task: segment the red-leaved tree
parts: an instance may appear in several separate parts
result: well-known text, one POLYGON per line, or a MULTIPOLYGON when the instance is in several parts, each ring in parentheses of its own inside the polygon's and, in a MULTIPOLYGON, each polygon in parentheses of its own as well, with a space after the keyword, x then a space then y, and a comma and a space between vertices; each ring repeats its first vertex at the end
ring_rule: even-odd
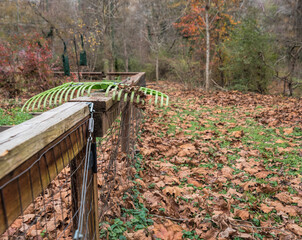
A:
MULTIPOLYGON (((211 56, 215 56, 216 47, 220 41, 227 36, 228 32, 234 24, 236 24, 228 10, 234 7, 239 0, 190 0, 186 14, 175 25, 182 35, 188 39, 191 45, 197 53, 201 55, 200 59, 203 59, 205 55, 205 89, 209 90, 211 76, 210 75, 210 63, 214 58, 211 56)), ((203 65, 204 61, 202 60, 203 65)))
POLYGON ((10 97, 14 97, 24 90, 30 90, 35 91, 44 90, 48 87, 50 78, 52 74, 51 68, 53 55, 49 47, 49 42, 38 34, 34 34, 25 34, 21 37, 14 37, 11 42, 5 41, 0 42, 0 82, 0 87, 6 91, 10 97))

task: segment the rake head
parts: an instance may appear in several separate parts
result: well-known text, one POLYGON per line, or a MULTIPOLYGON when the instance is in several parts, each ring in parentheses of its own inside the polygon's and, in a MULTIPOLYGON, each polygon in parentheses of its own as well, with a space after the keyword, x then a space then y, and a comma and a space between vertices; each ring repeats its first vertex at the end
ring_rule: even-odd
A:
MULTIPOLYGON (((130 102, 145 103, 142 96, 151 95, 149 96, 154 96, 154 104, 156 105, 160 104, 161 108, 165 105, 167 106, 169 101, 169 97, 165 94, 158 91, 143 87, 134 87, 122 84, 119 84, 111 82, 101 81, 103 82, 87 82, 77 83, 73 82, 64 84, 54 88, 48 90, 34 96, 27 101, 22 108, 21 111, 29 111, 30 109, 33 111, 43 109, 47 107, 52 107, 57 106, 74 98, 85 96, 90 96, 92 90, 100 90, 105 92, 105 96, 108 96, 112 91, 112 96, 113 100, 122 101, 120 100, 127 101, 130 96, 130 102)), ((150 99, 148 104, 152 104, 152 99, 150 99)))

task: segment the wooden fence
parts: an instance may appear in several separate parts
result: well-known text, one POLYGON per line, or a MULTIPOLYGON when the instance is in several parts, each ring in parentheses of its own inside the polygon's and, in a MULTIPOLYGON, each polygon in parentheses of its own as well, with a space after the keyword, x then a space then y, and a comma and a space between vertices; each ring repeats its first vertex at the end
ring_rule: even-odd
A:
MULTIPOLYGON (((28 121, 0 133, 0 236, 15 221, 34 200, 38 196, 42 193, 57 176, 68 164, 74 173, 71 177, 71 184, 77 186, 71 186, 72 194, 72 212, 76 213, 79 205, 81 190, 82 171, 75 171, 79 164, 78 160, 86 146, 87 142, 87 130, 88 120, 90 116, 88 103, 94 103, 94 117, 95 127, 93 139, 104 136, 112 123, 120 113, 120 110, 117 102, 112 100, 110 96, 106 97, 104 93, 96 93, 89 97, 83 97, 75 99, 56 108, 46 112, 28 121), (72 156, 70 164, 65 160, 72 156)), ((91 215, 91 219, 88 220, 90 236, 94 235, 95 240, 99 237, 98 231, 97 194, 97 177, 95 172, 90 172, 92 183, 91 190, 88 197, 93 204, 91 215)), ((122 82, 141 86, 145 86, 145 73, 127 73, 128 78, 122 82)), ((127 137, 122 138, 122 149, 127 150, 127 137)), ((122 121, 129 121, 127 110, 122 113, 122 121)), ((122 135, 127 136, 127 128, 122 128, 122 135)), ((116 75, 120 75, 120 73, 111 73, 110 76, 116 75)), ((74 229, 77 222, 73 221, 74 229)))

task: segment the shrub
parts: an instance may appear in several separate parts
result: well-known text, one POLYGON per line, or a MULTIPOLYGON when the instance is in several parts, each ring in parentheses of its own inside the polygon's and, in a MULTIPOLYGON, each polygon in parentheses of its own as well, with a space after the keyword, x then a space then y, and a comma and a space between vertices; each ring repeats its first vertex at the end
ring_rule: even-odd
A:
POLYGON ((247 17, 243 22, 236 26, 236 27, 230 36, 230 40, 226 41, 223 46, 222 49, 224 61, 222 70, 223 70, 226 77, 226 83, 230 88, 245 91, 253 91, 262 93, 266 93, 269 82, 273 79, 274 70, 270 67, 276 59, 276 55, 274 49, 274 41, 272 37, 257 25, 256 20, 247 17))
POLYGON ((48 80, 52 74, 51 65, 52 57, 52 53, 49 47, 49 42, 44 39, 38 34, 24 34, 21 38, 15 37, 14 38, 11 43, 4 41, 0 42, 0 82, 0 87, 7 91, 9 96, 7 97, 13 97, 21 91, 25 89, 44 90, 48 87, 48 80))

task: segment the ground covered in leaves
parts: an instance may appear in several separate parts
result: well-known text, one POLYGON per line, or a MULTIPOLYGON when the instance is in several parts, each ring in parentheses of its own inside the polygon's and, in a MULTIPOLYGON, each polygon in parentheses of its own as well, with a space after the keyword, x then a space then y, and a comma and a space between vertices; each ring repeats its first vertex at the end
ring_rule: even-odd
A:
POLYGON ((101 239, 161 239, 165 240, 194 239, 302 239, 302 233, 302 127, 302 100, 298 99, 229 92, 206 93, 198 91, 183 91, 181 85, 162 83, 155 87, 171 96, 170 107, 162 109, 147 107, 140 137, 140 147, 136 167, 137 172, 131 182, 131 187, 126 193, 115 200, 115 210, 109 211, 101 225, 101 239))

